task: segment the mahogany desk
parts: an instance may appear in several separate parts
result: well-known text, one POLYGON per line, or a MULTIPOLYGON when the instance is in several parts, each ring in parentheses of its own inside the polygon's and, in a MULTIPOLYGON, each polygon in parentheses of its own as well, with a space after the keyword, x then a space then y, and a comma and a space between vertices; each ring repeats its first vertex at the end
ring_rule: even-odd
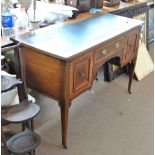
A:
POLYGON ((23 45, 19 51, 23 65, 21 72, 21 76, 26 79, 27 86, 40 92, 58 101, 61 111, 62 140, 62 144, 67 148, 67 132, 68 122, 69 108, 73 99, 91 88, 97 71, 105 62, 115 57, 118 57, 122 66, 131 63, 131 67, 129 77, 128 91, 130 92, 136 58, 139 41, 139 36, 142 23, 143 22, 110 14, 106 14, 104 15, 94 15, 94 17, 70 24, 57 28, 48 27, 34 31, 34 33, 30 32, 16 36, 12 40, 16 43, 21 41, 23 45))

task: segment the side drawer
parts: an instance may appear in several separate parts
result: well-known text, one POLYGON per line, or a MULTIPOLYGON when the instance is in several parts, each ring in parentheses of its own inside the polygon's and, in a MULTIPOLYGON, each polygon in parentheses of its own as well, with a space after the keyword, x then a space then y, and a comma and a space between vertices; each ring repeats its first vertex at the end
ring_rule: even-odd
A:
POLYGON ((71 62, 71 70, 70 74, 71 84, 71 92, 70 92, 72 97, 74 97, 80 94, 85 90, 89 88, 91 85, 92 79, 92 75, 93 61, 92 52, 91 52, 89 53, 88 53, 76 59, 71 62))
POLYGON ((114 40, 113 40, 106 44, 105 43, 102 45, 100 47, 96 48, 94 58, 95 65, 97 63, 103 62, 101 61, 105 61, 113 54, 114 54, 119 51, 124 50, 125 42, 125 37, 123 36, 118 38, 114 40))

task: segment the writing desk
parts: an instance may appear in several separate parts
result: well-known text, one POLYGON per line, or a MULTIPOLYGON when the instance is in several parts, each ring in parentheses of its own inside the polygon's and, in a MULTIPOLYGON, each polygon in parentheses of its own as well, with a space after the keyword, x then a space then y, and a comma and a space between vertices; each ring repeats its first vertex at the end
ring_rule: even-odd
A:
POLYGON ((118 57, 120 61, 121 66, 131 63, 129 78, 128 90, 130 93, 136 58, 139 41, 139 36, 142 22, 136 20, 109 14, 104 15, 94 15, 94 17, 70 24, 57 28, 48 27, 16 36, 12 40, 16 43, 21 41, 23 45, 19 52, 22 64, 21 76, 26 79, 27 86, 40 92, 58 101, 61 111, 62 140, 62 144, 67 148, 67 132, 68 122, 69 108, 73 99, 91 88, 97 71, 105 62, 113 58, 118 57))

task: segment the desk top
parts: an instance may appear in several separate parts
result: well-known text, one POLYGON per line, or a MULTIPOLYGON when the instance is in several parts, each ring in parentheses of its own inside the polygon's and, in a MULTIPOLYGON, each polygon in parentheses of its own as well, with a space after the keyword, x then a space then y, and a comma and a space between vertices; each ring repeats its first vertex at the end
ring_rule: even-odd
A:
POLYGON ((21 35, 19 35, 11 39, 24 43, 23 44, 26 46, 28 46, 35 49, 48 55, 51 55, 60 59, 68 59, 72 58, 76 56, 82 52, 98 44, 107 40, 123 33, 135 27, 140 26, 143 22, 136 20, 118 16, 110 14, 106 14, 104 15, 96 16, 92 18, 85 20, 77 22, 78 23, 69 24, 59 28, 47 27, 48 28, 39 29, 33 32, 29 32, 21 35))

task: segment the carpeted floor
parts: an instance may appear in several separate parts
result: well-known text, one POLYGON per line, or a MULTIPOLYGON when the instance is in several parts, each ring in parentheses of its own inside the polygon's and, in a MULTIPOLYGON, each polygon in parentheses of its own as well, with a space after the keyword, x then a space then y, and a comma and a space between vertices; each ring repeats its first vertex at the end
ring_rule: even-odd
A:
MULTIPOLYGON (((61 142, 61 135, 60 112, 59 105, 58 107, 57 102, 42 95, 34 92, 32 93, 35 95, 38 102, 41 107, 41 113, 35 120, 36 132, 40 134, 42 139, 41 145, 37 148, 37 155, 153 155, 153 121, 154 85, 153 72, 140 81, 133 80, 132 91, 133 92, 130 96, 127 91, 128 76, 124 74, 110 83, 104 83, 102 72, 100 72, 99 77, 99 81, 94 81, 94 84, 91 90, 83 94, 74 100, 70 109, 69 123, 68 136, 68 149, 66 150, 62 147, 61 142)), ((153 50, 154 46, 152 44, 150 47, 151 55, 153 55, 153 50)))
MULTIPOLYGON (((60 113, 60 109, 56 101, 35 92, 32 93, 35 97, 41 108, 41 112, 35 119, 35 131, 40 135, 42 140, 40 146, 36 150, 36 155, 153 155, 153 133, 154 91, 154 77, 153 73, 150 74, 142 80, 140 81, 133 80, 132 91, 133 92, 130 96, 127 91, 128 80, 128 76, 124 74, 110 83, 106 83, 103 78, 102 71, 99 74, 99 81, 94 81, 94 84, 91 90, 86 92, 80 96, 73 100, 70 110, 68 134, 68 150, 64 149, 61 144, 61 130, 60 113)), ((151 46, 151 52, 153 52, 153 46, 151 46)))

